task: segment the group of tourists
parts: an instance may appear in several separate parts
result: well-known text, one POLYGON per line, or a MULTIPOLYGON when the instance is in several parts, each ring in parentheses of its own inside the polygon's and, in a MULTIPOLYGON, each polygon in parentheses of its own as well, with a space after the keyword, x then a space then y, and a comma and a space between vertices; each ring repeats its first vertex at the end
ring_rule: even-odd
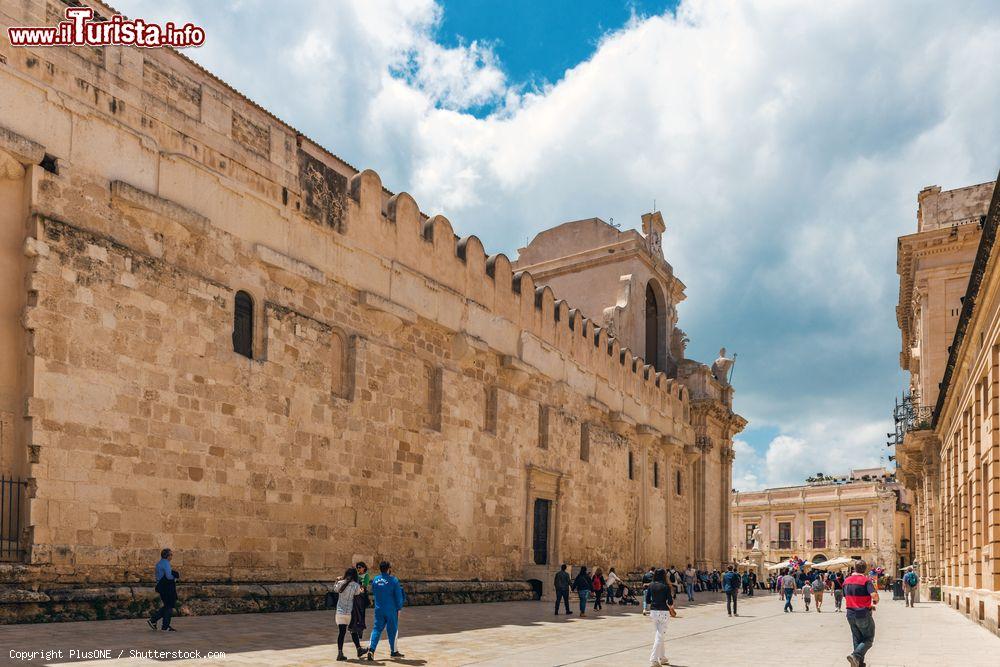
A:
POLYGON ((825 595, 828 590, 833 595, 836 613, 841 611, 844 597, 843 589, 845 578, 842 573, 827 573, 816 571, 806 573, 800 570, 792 570, 785 568, 777 575, 772 575, 769 580, 771 590, 779 594, 784 602, 783 608, 786 613, 793 612, 792 598, 797 594, 801 594, 805 610, 809 611, 814 597, 816 612, 821 613, 825 595))
MULTIPOLYGON (((768 589, 779 595, 786 613, 794 612, 793 599, 800 594, 807 613, 814 604, 816 612, 821 614, 827 594, 833 596, 834 612, 844 611, 852 634, 852 652, 846 657, 852 667, 864 667, 866 654, 874 642, 875 626, 873 612, 879 601, 877 574, 868 572, 866 562, 858 560, 852 566, 853 571, 846 576, 842 573, 813 570, 807 572, 804 567, 786 568, 761 580, 752 572, 740 573, 730 564, 722 574, 717 570, 705 572, 692 568, 690 563, 686 569, 650 567, 641 577, 643 614, 650 616, 654 626, 653 650, 650 657, 650 665, 665 665, 665 635, 668 619, 676 616, 674 601, 682 594, 686 594, 689 601, 694 601, 694 593, 700 590, 725 592, 727 615, 738 616, 738 595, 751 596, 758 587, 768 589)), ((606 577, 600 567, 591 572, 582 566, 573 578, 564 563, 555 577, 556 604, 554 613, 559 614, 560 603, 570 615, 569 594, 574 590, 579 596, 581 616, 586 616, 588 601, 593 599, 593 610, 600 610, 602 595, 610 603, 629 595, 627 583, 611 567, 606 577)), ((915 571, 910 570, 904 575, 902 583, 907 607, 912 607, 919 580, 915 571)))
POLYGON ((579 613, 581 617, 585 617, 589 600, 593 599, 592 610, 597 611, 602 609, 604 599, 609 604, 615 604, 616 599, 621 599, 628 589, 624 582, 617 574, 614 567, 610 568, 606 576, 602 568, 598 567, 592 572, 588 572, 587 566, 581 566, 575 578, 571 578, 566 564, 562 564, 554 579, 554 588, 556 595, 554 614, 559 615, 560 602, 563 604, 567 615, 572 614, 569 603, 569 595, 571 591, 577 592, 579 599, 579 613))
MULTIPOLYGON (((864 667, 865 655, 873 645, 875 633, 875 623, 873 613, 879 601, 878 586, 877 582, 881 573, 869 572, 864 560, 856 560, 853 564, 851 573, 847 576, 842 573, 804 572, 800 569, 793 570, 783 569, 779 575, 770 577, 771 588, 780 594, 784 611, 789 614, 794 611, 792 600, 797 593, 801 593, 805 611, 809 612, 811 603, 814 599, 816 611, 821 613, 825 594, 830 591, 834 596, 835 612, 845 611, 852 635, 852 652, 846 657, 852 667, 864 667)), ((907 608, 913 606, 919 579, 917 573, 911 569, 903 575, 902 584, 907 608)))
MULTIPOLYGON (((624 599, 632 602, 634 597, 625 582, 616 572, 614 567, 610 567, 606 576, 602 567, 589 571, 587 566, 581 566, 574 578, 564 563, 555 576, 553 584, 556 595, 554 613, 558 616, 561 604, 567 614, 571 614, 569 596, 572 591, 578 594, 580 615, 585 617, 589 604, 593 611, 601 611, 604 603, 613 604, 624 599)), ((671 596, 686 594, 689 602, 694 602, 696 591, 721 591, 721 576, 718 570, 711 572, 698 570, 690 564, 682 571, 672 565, 664 570, 666 583, 671 589, 671 596)), ((641 577, 643 592, 652 583, 657 568, 653 565, 641 577)), ((642 600, 643 614, 648 614, 650 607, 649 599, 644 594, 642 600)))
POLYGON ((369 577, 367 565, 360 561, 352 568, 347 568, 343 577, 334 584, 333 589, 337 595, 335 620, 338 627, 338 661, 348 660, 343 651, 345 636, 349 632, 359 658, 364 657, 372 661, 384 630, 390 646, 390 656, 396 658, 405 657, 396 647, 398 632, 398 616, 405 603, 406 597, 399 580, 392 573, 392 565, 384 560, 379 566, 380 573, 373 578, 369 577), (361 638, 366 627, 365 614, 369 603, 368 596, 370 592, 374 600, 374 623, 368 646, 362 646, 361 638))
MULTIPOLYGON (((335 621, 338 627, 338 661, 348 660, 343 650, 346 634, 350 634, 358 657, 372 661, 384 630, 390 646, 390 656, 394 658, 404 657, 397 647, 399 613, 405 604, 406 596, 399 579, 392 574, 392 566, 387 560, 379 563, 379 573, 374 578, 370 576, 366 563, 360 561, 346 569, 342 578, 333 585, 333 605, 335 609, 335 621), (366 627, 366 611, 369 605, 369 594, 374 601, 374 623, 367 647, 361 644, 361 639, 366 627)), ((148 619, 147 624, 155 631, 159 621, 163 631, 176 631, 170 624, 177 601, 176 583, 181 575, 170 566, 174 554, 170 548, 161 550, 161 558, 154 568, 155 589, 161 600, 161 608, 148 619)))
MULTIPOLYGON (((379 564, 379 574, 372 578, 365 563, 359 562, 345 570, 344 575, 333 585, 338 631, 338 662, 347 660, 343 650, 348 632, 359 657, 372 661, 383 632, 387 635, 391 658, 405 657, 397 650, 398 616, 406 601, 405 594, 388 561, 379 564), (370 594, 374 600, 374 624, 367 647, 361 644, 370 594)), ((807 613, 814 600, 816 612, 821 614, 825 595, 832 593, 836 612, 845 609, 852 636, 852 652, 847 657, 852 667, 864 667, 866 654, 873 644, 875 631, 873 612, 879 601, 878 588, 864 561, 856 560, 850 576, 813 570, 807 573, 804 567, 785 568, 760 583, 779 595, 786 613, 794 612, 793 598, 800 593, 807 613)), ((697 590, 725 592, 727 615, 737 616, 738 593, 750 596, 759 584, 754 573, 740 573, 730 564, 724 573, 699 571, 688 564, 686 569, 650 567, 641 577, 643 615, 649 615, 654 624, 654 641, 650 661, 652 665, 667 665, 664 640, 668 619, 676 616, 674 600, 683 591, 691 603, 697 590)), ((634 593, 611 566, 606 576, 600 566, 592 572, 582 565, 574 578, 564 563, 554 578, 556 616, 562 603, 566 614, 571 614, 569 596, 571 591, 578 593, 580 616, 585 618, 589 600, 593 599, 593 611, 601 610, 603 600, 610 604, 634 598, 634 593)), ((177 585, 180 575, 172 566, 173 552, 165 547, 154 569, 155 587, 163 605, 146 622, 154 631, 160 622, 162 631, 175 631, 170 622, 177 602, 177 585)), ((903 575, 902 584, 907 607, 912 607, 919 582, 918 574, 912 568, 903 575)))

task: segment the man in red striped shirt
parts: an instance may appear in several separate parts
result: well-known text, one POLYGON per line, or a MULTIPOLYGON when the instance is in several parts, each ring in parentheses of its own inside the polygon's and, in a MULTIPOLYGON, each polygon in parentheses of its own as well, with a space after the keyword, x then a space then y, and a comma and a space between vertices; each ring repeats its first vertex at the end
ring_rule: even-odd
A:
POLYGON ((870 579, 865 574, 868 565, 862 560, 857 560, 854 564, 854 573, 845 579, 843 587, 847 619, 851 628, 854 651, 846 657, 852 667, 863 667, 865 663, 865 655, 874 642, 875 628, 873 613, 879 600, 878 594, 870 579))

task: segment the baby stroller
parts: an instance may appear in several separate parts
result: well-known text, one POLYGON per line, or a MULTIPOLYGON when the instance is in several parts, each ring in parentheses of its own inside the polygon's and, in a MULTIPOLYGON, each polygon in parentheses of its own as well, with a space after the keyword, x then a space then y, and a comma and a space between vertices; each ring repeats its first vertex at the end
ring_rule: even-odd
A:
POLYGON ((631 589, 626 587, 623 591, 620 599, 617 604, 626 605, 630 605, 637 606, 640 604, 634 593, 631 589))

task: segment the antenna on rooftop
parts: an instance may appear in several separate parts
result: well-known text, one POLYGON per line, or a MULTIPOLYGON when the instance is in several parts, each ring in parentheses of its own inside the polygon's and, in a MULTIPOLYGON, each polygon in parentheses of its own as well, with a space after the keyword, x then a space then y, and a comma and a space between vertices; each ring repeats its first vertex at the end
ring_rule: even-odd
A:
POLYGON ((656 204, 656 200, 654 197, 653 202, 653 206, 652 211, 655 212, 657 211, 656 204))

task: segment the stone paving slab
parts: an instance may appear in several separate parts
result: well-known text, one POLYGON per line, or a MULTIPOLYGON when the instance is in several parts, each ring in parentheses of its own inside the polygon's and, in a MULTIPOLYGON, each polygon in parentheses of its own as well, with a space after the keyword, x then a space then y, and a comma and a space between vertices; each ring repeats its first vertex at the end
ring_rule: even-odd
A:
MULTIPOLYGON (((311 666, 334 665, 336 632, 331 611, 178 618, 177 633, 151 632, 142 620, 84 622, 34 625, 0 626, 0 664, 97 666, 160 665, 168 659, 172 666, 246 665, 311 666), (201 659, 129 658, 130 650, 201 651, 201 659), (63 650, 63 658, 18 661, 11 658, 9 651, 63 650), (72 660, 70 650, 109 650, 112 659, 72 660), (208 651, 223 651, 226 657, 206 658, 208 651)), ((594 665, 646 665, 652 645, 652 625, 635 607, 606 606, 604 612, 583 617, 553 616, 548 602, 513 602, 409 608, 401 614, 400 647, 407 657, 391 661, 383 639, 375 665, 594 665)), ((674 666, 738 667, 743 665, 846 666, 851 634, 842 612, 805 613, 796 599, 796 613, 784 614, 779 598, 765 594, 740 600, 741 617, 729 618, 719 595, 701 593, 695 605, 680 604, 679 618, 670 620, 666 653, 674 666)), ((912 610, 885 598, 876 615, 876 643, 868 658, 872 667, 948 665, 995 667, 1000 664, 1000 638, 939 603, 922 603, 912 610)))

